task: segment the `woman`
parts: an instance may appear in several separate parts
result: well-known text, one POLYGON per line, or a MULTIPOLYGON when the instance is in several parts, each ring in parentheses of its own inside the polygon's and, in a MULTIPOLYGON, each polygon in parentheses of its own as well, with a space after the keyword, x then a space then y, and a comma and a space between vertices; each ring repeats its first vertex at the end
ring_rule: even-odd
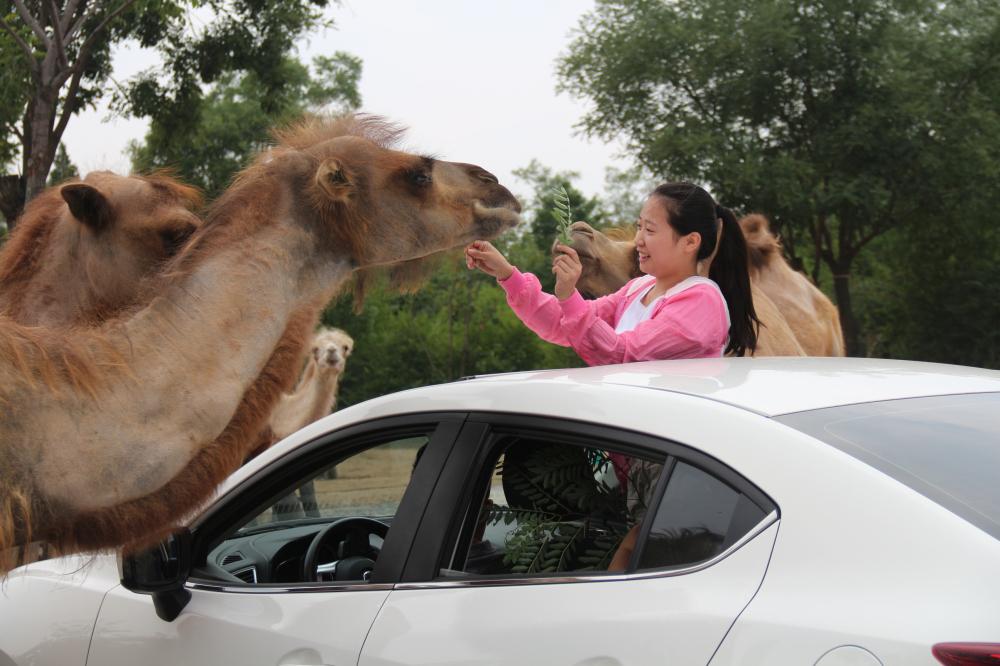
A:
POLYGON ((717 205, 710 195, 699 186, 684 182, 659 185, 648 197, 637 220, 635 241, 640 270, 647 275, 632 280, 615 294, 588 301, 575 288, 583 267, 574 249, 560 244, 552 266, 556 277, 555 296, 543 292, 535 275, 518 271, 488 242, 476 241, 466 249, 467 265, 497 278, 506 292, 509 305, 530 329, 547 341, 572 347, 587 364, 594 365, 661 359, 720 357, 724 352, 740 356, 755 350, 758 321, 754 311, 749 282, 746 244, 732 211, 717 205), (697 275, 698 262, 713 257, 708 279, 697 275))

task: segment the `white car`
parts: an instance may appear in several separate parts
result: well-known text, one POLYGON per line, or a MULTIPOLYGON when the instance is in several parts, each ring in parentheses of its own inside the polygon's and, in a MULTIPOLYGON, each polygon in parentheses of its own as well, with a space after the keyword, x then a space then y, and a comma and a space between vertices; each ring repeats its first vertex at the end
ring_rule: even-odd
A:
POLYGON ((822 666, 1000 663, 1000 372, 955 366, 865 359, 773 358, 658 362, 489 376, 402 392, 345 409, 289 437, 235 473, 188 529, 148 552, 125 558, 102 556, 43 561, 13 571, 0 588, 0 665, 238 665, 577 664, 591 666, 662 664, 818 664, 822 666))

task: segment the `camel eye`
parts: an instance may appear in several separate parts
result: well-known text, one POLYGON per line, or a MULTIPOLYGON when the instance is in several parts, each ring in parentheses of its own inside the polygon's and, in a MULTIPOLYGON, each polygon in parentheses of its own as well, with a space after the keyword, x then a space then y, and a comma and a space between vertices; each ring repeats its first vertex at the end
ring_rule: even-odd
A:
POLYGON ((433 182, 430 172, 422 170, 410 172, 410 179, 413 184, 419 187, 427 187, 433 182))

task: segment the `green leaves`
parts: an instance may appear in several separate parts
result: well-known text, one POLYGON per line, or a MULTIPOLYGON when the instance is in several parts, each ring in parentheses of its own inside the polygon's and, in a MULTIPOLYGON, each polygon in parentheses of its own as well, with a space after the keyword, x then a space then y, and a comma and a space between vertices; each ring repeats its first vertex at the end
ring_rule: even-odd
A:
POLYGON ((560 241, 567 244, 571 242, 570 230, 570 226, 573 222, 569 195, 565 188, 561 185, 553 191, 553 214, 558 224, 558 237, 560 241))

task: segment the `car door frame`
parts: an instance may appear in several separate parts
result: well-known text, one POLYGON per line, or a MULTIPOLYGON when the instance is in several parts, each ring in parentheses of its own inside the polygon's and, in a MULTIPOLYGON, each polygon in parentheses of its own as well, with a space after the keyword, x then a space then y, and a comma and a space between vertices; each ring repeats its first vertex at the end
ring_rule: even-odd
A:
POLYGON ((678 575, 714 564, 765 530, 780 519, 780 509, 777 503, 757 486, 724 463, 693 447, 665 438, 622 428, 573 419, 506 412, 477 412, 469 412, 451 454, 446 463, 415 537, 411 557, 407 559, 396 589, 424 586, 540 584, 609 578, 678 575), (494 432, 515 427, 531 434, 550 433, 579 441, 585 439, 608 443, 616 451, 642 455, 654 450, 663 458, 663 468, 651 501, 651 507, 658 507, 677 460, 692 463, 724 481, 759 505, 767 517, 720 555, 693 567, 684 567, 675 571, 660 569, 635 571, 634 566, 640 559, 656 512, 651 510, 643 520, 637 548, 632 556, 629 572, 588 572, 584 574, 546 574, 512 578, 506 577, 441 580, 439 573, 445 549, 460 542, 465 535, 460 532, 471 528, 471 521, 466 514, 478 479, 470 471, 480 472, 493 453, 491 440, 494 432))

